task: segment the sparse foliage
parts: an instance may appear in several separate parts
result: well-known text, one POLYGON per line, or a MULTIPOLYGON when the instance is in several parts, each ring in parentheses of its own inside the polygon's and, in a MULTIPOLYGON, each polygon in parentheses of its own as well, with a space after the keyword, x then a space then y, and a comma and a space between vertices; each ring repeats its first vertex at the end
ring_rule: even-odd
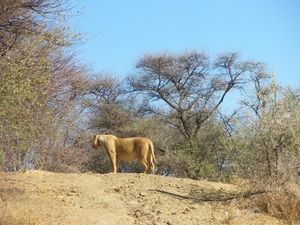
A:
POLYGON ((197 137, 203 124, 213 115, 222 103, 228 92, 234 89, 242 89, 247 80, 247 74, 258 67, 262 67, 260 63, 241 61, 238 53, 234 52, 223 53, 217 56, 213 63, 206 52, 194 50, 195 51, 186 51, 177 54, 166 52, 144 54, 136 64, 137 72, 127 78, 132 91, 143 93, 150 102, 154 101, 160 103, 164 103, 163 107, 159 107, 155 104, 149 105, 149 110, 153 113, 162 115, 171 126, 179 130, 186 139, 192 139, 197 137))
POLYGON ((233 138, 234 140, 232 146, 236 155, 236 160, 247 177, 247 171, 254 171, 255 176, 268 177, 277 180, 289 180, 298 181, 298 168, 299 162, 297 158, 299 157, 299 138, 300 133, 299 126, 299 90, 295 89, 281 87, 275 84, 274 80, 264 87, 266 94, 256 92, 264 102, 260 107, 256 106, 253 114, 253 107, 254 103, 244 111, 245 118, 239 121, 237 132, 233 138))
POLYGON ((0 67, 2 72, 0 78, 0 91, 1 95, 0 106, 1 151, 2 161, 2 168, 8 171, 30 168, 39 168, 47 162, 51 149, 64 144, 57 138, 62 136, 62 131, 76 121, 81 107, 77 104, 85 85, 78 86, 86 73, 84 66, 78 66, 73 55, 65 50, 72 38, 64 29, 64 24, 59 24, 60 19, 67 18, 68 6, 67 1, 53 1, 43 0, 41 1, 1 1, 0 8, 2 12, 0 18, 1 35, 0 40, 0 67), (34 165, 28 162, 28 155, 35 155, 29 158, 34 165))

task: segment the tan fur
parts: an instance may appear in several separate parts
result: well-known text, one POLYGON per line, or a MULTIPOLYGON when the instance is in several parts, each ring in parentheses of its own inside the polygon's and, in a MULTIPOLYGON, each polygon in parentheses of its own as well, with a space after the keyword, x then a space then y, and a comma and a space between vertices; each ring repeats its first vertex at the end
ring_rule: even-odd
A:
POLYGON ((147 173, 148 169, 150 169, 151 173, 154 174, 154 163, 157 163, 155 157, 153 144, 151 140, 147 138, 143 137, 119 138, 113 135, 103 135, 99 134, 93 136, 93 148, 96 149, 102 148, 105 152, 109 158, 111 162, 113 172, 116 173, 118 160, 125 161, 130 161, 134 159, 138 159, 144 168, 144 173, 147 173))

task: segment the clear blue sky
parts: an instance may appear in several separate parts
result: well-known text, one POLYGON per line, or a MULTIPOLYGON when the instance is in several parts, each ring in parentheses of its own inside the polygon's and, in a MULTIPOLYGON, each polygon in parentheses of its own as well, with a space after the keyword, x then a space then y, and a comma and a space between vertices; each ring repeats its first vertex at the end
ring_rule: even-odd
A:
POLYGON ((217 52, 228 51, 239 51, 245 59, 259 60, 268 64, 270 72, 274 66, 278 82, 295 87, 300 86, 300 0, 163 0, 81 0, 74 10, 79 16, 74 21, 79 32, 86 32, 87 43, 80 47, 81 53, 80 58, 93 65, 94 71, 111 71, 120 76, 124 76, 134 68, 135 61, 144 53, 148 51, 154 51, 167 50, 176 52, 188 48, 206 49, 213 57, 217 52))

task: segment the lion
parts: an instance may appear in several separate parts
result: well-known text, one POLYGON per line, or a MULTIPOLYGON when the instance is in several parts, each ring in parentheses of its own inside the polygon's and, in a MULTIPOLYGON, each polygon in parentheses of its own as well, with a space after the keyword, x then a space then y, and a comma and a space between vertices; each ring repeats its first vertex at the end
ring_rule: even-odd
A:
POLYGON ((111 162, 113 173, 116 173, 119 160, 127 162, 134 159, 138 159, 144 168, 143 173, 147 173, 148 169, 150 169, 151 174, 154 174, 155 167, 154 164, 155 162, 157 164, 154 153, 154 149, 152 141, 150 139, 143 137, 119 138, 113 135, 98 134, 93 136, 93 143, 92 147, 96 150, 102 148, 105 152, 109 158, 111 162))

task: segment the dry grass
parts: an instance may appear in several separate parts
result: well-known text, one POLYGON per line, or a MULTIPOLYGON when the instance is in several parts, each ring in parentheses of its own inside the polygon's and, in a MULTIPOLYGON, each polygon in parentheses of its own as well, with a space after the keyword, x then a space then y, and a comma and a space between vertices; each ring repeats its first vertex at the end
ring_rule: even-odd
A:
POLYGON ((0 181, 0 225, 32 225, 55 224, 63 224, 63 214, 61 213, 59 214, 53 210, 55 206, 55 203, 47 200, 41 202, 40 197, 38 200, 37 195, 41 195, 41 193, 33 188, 28 191, 22 184, 14 182, 0 181))
POLYGON ((30 208, 24 207, 24 205, 20 205, 6 204, 0 214, 0 224, 7 225, 28 225, 39 224, 43 224, 43 218, 39 217, 41 218, 36 217, 35 212, 30 208))
POLYGON ((287 222, 287 224, 299 224, 300 222, 300 201, 299 196, 297 196, 292 193, 288 193, 281 191, 280 192, 276 192, 264 194, 265 195, 258 196, 254 202, 259 211, 262 212, 267 213, 267 214, 276 218, 287 222))
POLYGON ((246 210, 254 215, 253 217, 258 214, 263 214, 270 217, 275 218, 285 224, 293 225, 300 224, 300 188, 296 185, 287 185, 278 187, 274 185, 267 188, 268 192, 266 193, 250 197, 251 198, 235 200, 234 204, 239 207, 238 208, 242 210, 246 210))

